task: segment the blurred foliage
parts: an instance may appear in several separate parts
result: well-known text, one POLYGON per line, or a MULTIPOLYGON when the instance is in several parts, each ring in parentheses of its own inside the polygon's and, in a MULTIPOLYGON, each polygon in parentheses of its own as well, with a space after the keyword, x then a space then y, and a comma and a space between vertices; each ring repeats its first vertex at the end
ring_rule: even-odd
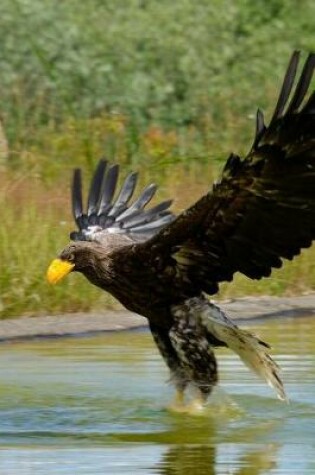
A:
POLYGON ((45 272, 48 265, 57 252, 63 248, 68 241, 68 233, 73 227, 70 212, 64 212, 68 207, 68 197, 64 194, 64 186, 56 186, 54 190, 47 191, 41 180, 36 175, 21 173, 0 173, 0 204, 2 224, 0 228, 0 260, 1 264, 0 281, 0 318, 7 318, 11 316, 48 314, 66 312, 87 311, 94 307, 114 306, 113 298, 109 295, 92 286, 81 276, 77 276, 73 279, 65 279, 64 285, 56 286, 49 286, 45 278, 45 272))
MULTIPOLYGON (((256 106, 265 107, 278 86, 290 54, 294 48, 308 51, 315 48, 314 26, 315 4, 312 0, 238 0, 234 3, 227 0, 201 0, 197 3, 190 0, 87 0, 83 2, 79 0, 2 0, 0 11, 0 60, 1 114, 13 152, 37 141, 37 129, 45 124, 60 129, 65 118, 95 117, 106 114, 117 114, 128 117, 129 149, 129 160, 138 158, 137 139, 141 131, 151 123, 174 129, 192 126, 197 128, 202 145, 215 141, 224 143, 230 139, 230 132, 226 130, 226 122, 236 117, 248 118, 248 114, 254 114, 256 106), (215 123, 215 134, 211 128, 215 123)), ((191 157, 189 150, 185 150, 185 157, 191 157)), ((249 131, 244 137, 244 141, 248 139, 249 131)))

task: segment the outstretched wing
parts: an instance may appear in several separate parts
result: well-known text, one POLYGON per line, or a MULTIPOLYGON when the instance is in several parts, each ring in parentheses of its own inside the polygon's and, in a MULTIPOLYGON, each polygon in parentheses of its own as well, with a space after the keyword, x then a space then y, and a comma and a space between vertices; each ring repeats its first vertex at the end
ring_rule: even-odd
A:
POLYGON ((169 274, 172 266, 179 286, 191 292, 203 290, 211 294, 217 291, 219 282, 232 280, 234 272, 240 272, 253 279, 269 276, 273 268, 282 266, 282 258, 291 259, 298 254, 302 248, 309 247, 315 237, 315 91, 306 101, 306 95, 314 72, 315 54, 310 54, 306 61, 294 91, 292 91, 300 53, 294 52, 288 67, 276 107, 269 125, 265 125, 262 111, 257 111, 257 127, 254 142, 250 151, 244 159, 232 154, 225 165, 221 180, 213 189, 150 240, 134 247, 132 252, 138 252, 141 258, 151 259, 152 265, 157 261, 160 269, 166 268, 169 274))
POLYGON ((72 205, 73 215, 79 231, 75 231, 70 234, 71 240, 91 240, 101 241, 105 233, 118 233, 128 235, 132 240, 141 241, 149 238, 167 224, 174 220, 174 216, 169 210, 172 200, 164 201, 147 210, 144 209, 156 193, 157 186, 152 184, 145 188, 135 200, 130 205, 129 203, 134 193, 137 182, 137 173, 130 173, 124 181, 116 198, 114 197, 117 186, 119 171, 119 165, 113 165, 109 167, 105 160, 100 160, 96 169, 90 185, 87 202, 87 208, 84 212, 82 197, 82 181, 80 168, 74 170, 72 186, 72 205))

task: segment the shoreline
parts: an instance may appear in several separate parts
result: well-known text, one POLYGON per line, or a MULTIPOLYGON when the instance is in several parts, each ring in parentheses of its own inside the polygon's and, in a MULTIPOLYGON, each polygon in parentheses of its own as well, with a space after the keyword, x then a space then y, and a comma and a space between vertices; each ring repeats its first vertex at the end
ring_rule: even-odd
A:
MULTIPOLYGON (((143 317, 124 310, 109 310, 104 312, 77 313, 60 315, 32 317, 23 317, 4 320, 0 320, 0 342, 21 341, 30 339, 43 338, 77 337, 106 332, 129 330, 143 328, 147 328, 147 320, 143 317)), ((315 315, 315 293, 294 297, 272 297, 268 296, 258 297, 246 297, 224 301, 211 300, 216 304, 234 320, 241 323, 249 323, 270 318, 292 318, 315 315)))

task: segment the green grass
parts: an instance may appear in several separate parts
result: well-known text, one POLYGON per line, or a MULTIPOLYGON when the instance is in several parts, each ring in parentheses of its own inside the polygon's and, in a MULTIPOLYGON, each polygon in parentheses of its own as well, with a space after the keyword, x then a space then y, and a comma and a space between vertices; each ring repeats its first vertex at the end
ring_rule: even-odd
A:
POLYGON ((72 227, 72 223, 65 220, 70 217, 67 211, 62 211, 65 207, 65 199, 62 188, 48 191, 33 176, 24 176, 19 179, 8 179, 2 183, 2 191, 0 198, 2 224, 0 230, 0 259, 1 263, 0 284, 0 317, 5 318, 12 316, 47 314, 88 310, 96 306, 111 305, 112 299, 91 286, 79 275, 74 275, 64 281, 62 285, 51 286, 46 282, 45 273, 50 262, 65 245, 68 241, 68 232, 72 227), (32 180, 32 190, 27 189, 32 180))
POLYGON ((202 0, 196 3, 191 0, 118 0, 112 1, 82 0, 2 0, 0 18, 1 114, 11 145, 27 148, 38 141, 32 130, 52 123, 60 127, 66 118, 97 117, 105 113, 125 115, 129 121, 129 159, 144 159, 137 152, 137 138, 149 124, 158 124, 168 129, 184 129, 192 125, 197 127, 199 135, 197 142, 225 142, 230 133, 226 128, 227 119, 237 116, 246 118, 258 106, 265 108, 269 103, 270 91, 274 91, 293 49, 310 50, 315 49, 314 27, 315 5, 312 0, 237 0, 233 2, 226 0, 202 0), (216 124, 216 135, 212 135, 212 123, 216 124))

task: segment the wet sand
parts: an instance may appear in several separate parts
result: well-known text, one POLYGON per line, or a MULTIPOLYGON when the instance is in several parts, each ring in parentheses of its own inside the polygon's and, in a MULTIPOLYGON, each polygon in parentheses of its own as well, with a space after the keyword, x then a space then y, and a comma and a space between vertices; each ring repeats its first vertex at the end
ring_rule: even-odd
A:
MULTIPOLYGON (((0 342, 32 338, 48 337, 77 336, 109 331, 125 330, 148 327, 146 319, 138 315, 123 310, 117 311, 108 310, 103 312, 79 313, 61 315, 34 317, 22 317, 0 321, 0 342)), ((223 301, 215 301, 231 318, 239 322, 248 322, 252 320, 271 318, 291 318, 315 315, 315 293, 296 297, 250 297, 223 301)))

